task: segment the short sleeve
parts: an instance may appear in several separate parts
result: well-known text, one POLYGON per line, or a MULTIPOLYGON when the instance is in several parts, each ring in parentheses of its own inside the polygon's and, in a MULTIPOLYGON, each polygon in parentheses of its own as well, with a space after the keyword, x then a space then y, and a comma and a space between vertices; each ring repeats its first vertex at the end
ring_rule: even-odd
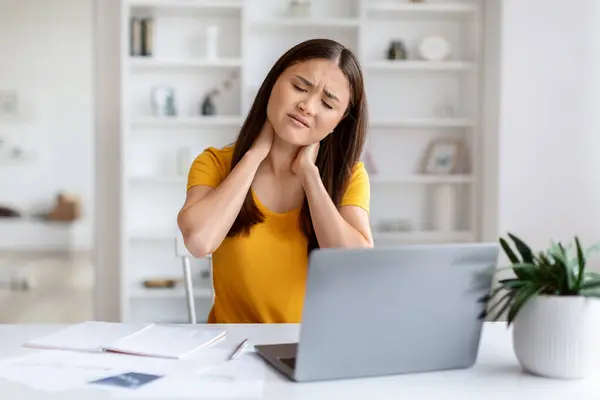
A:
POLYGON ((340 206, 349 206, 349 205, 361 207, 370 213, 370 184, 369 177, 363 162, 358 162, 353 169, 351 177, 341 201, 340 206))
POLYGON ((232 148, 217 149, 213 147, 209 147, 196 157, 190 168, 188 175, 187 190, 195 186, 207 186, 215 188, 218 187, 228 174, 230 169, 232 156, 232 148))

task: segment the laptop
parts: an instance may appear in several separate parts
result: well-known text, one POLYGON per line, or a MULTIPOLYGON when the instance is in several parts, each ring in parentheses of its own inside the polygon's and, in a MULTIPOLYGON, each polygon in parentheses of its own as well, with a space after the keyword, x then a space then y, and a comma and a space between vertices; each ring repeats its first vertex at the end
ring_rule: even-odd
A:
POLYGON ((309 269, 299 338, 298 343, 255 345, 257 353, 272 366, 290 379, 297 382, 413 373, 469 368, 476 362, 483 323, 481 315, 485 307, 480 298, 489 293, 496 268, 499 248, 495 243, 467 243, 463 244, 414 245, 366 249, 321 249, 313 251, 309 257, 309 269))

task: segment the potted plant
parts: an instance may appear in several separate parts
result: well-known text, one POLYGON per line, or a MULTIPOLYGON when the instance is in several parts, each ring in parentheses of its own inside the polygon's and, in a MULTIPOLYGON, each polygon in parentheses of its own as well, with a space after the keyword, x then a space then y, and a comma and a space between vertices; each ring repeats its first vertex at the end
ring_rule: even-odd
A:
POLYGON ((515 247, 516 253, 506 239, 500 238, 501 247, 512 264, 506 268, 513 271, 514 277, 499 280, 498 284, 485 299, 487 306, 486 315, 495 321, 507 312, 507 327, 512 326, 514 352, 521 366, 530 373, 553 378, 570 379, 583 378, 600 364, 600 274, 589 270, 587 266, 588 257, 595 251, 600 249, 598 245, 591 247, 584 251, 577 236, 567 247, 560 243, 554 243, 544 251, 533 251, 524 241, 509 233, 509 237, 515 247))

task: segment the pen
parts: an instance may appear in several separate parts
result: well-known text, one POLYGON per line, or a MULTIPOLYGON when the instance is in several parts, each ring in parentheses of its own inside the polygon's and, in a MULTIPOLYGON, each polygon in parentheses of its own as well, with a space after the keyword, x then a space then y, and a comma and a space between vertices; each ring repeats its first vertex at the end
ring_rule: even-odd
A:
POLYGON ((229 357, 228 360, 233 360, 239 356, 245 348, 248 342, 248 339, 244 339, 236 348, 229 357))

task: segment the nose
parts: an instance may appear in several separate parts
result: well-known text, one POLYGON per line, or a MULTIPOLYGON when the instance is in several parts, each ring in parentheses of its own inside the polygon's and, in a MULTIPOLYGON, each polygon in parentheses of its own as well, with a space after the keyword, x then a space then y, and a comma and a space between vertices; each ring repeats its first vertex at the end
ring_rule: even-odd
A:
POLYGON ((298 102, 298 108, 305 114, 312 116, 315 114, 318 104, 320 100, 320 96, 317 94, 307 94, 307 96, 298 102))

